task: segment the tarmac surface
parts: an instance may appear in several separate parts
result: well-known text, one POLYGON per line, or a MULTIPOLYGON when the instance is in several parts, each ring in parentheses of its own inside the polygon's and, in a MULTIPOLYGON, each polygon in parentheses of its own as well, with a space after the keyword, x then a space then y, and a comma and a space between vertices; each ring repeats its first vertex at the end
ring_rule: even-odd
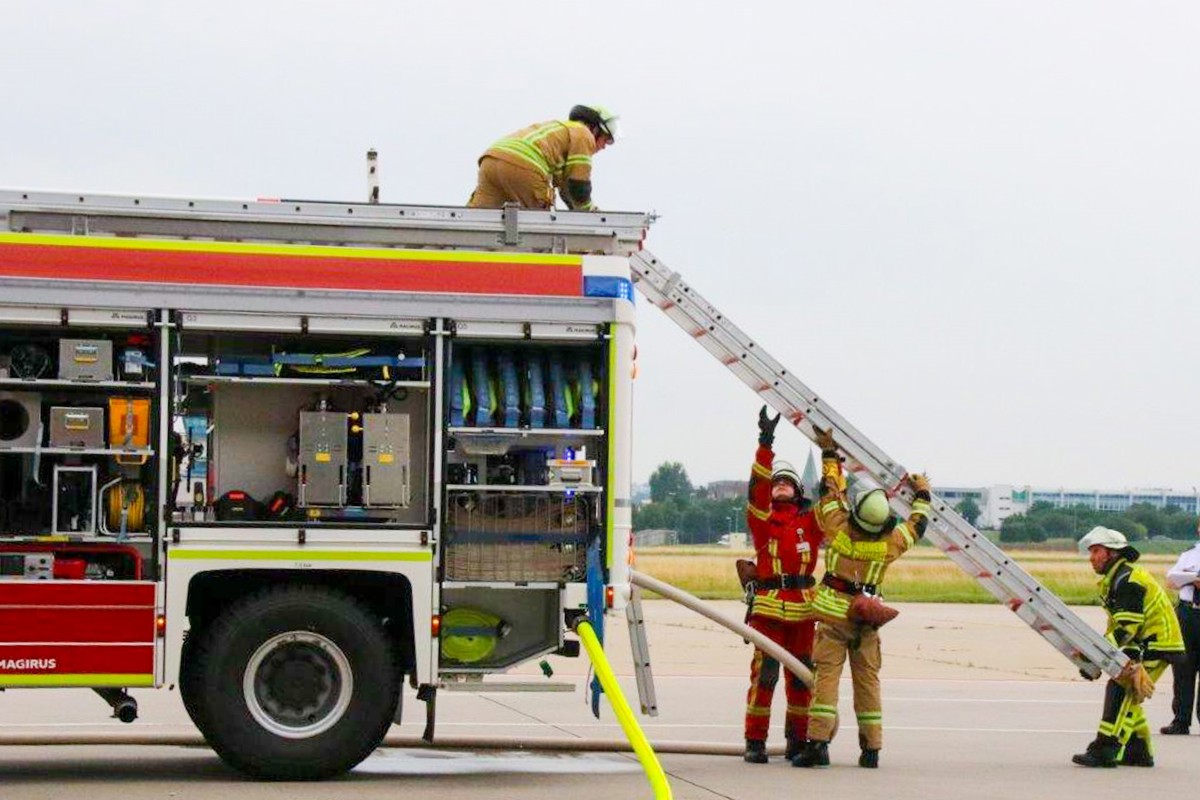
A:
MULTIPOLYGON (((1094 735, 1102 701, 1102 684, 1083 681, 1069 663, 1007 610, 998 606, 910 604, 883 630, 885 743, 880 770, 859 769, 848 682, 844 682, 841 709, 846 726, 831 747, 831 769, 797 770, 777 756, 768 765, 747 765, 737 756, 660 754, 676 798, 759 798, 809 793, 901 798, 1108 798, 1187 793, 1200 773, 1200 736, 1155 737, 1158 765, 1153 769, 1088 770, 1069 763, 1094 735)), ((407 691, 405 721, 384 746, 347 776, 318 784, 256 783, 228 769, 204 745, 181 746, 197 737, 174 691, 138 691, 142 718, 128 727, 108 718, 108 707, 86 690, 24 690, 0 694, 0 796, 3 800, 189 798, 320 798, 324 800, 417 797, 460 798, 539 797, 577 800, 650 797, 652 791, 632 754, 483 748, 451 750, 405 746, 423 730, 424 707, 407 691), (84 740, 96 736, 136 735, 171 744, 18 746, 7 743, 26 735, 84 740)), ((717 626, 665 600, 646 603, 647 629, 658 691, 659 717, 639 719, 652 743, 716 743, 739 747, 750 648, 717 626)), ((438 735, 445 738, 483 737, 498 740, 563 744, 622 738, 606 701, 599 720, 592 718, 583 689, 588 665, 582 660, 554 659, 555 676, 548 680, 531 664, 502 679, 543 685, 573 683, 575 692, 467 693, 442 691, 439 696, 438 735)), ((637 703, 623 619, 609 626, 609 653, 632 705, 637 703)), ((1170 721, 1170 673, 1146 707, 1154 730, 1170 721)), ((1104 619, 1099 608, 1076 609, 1098 628, 1104 619)), ((782 686, 776 695, 776 731, 782 730, 782 686)), ((725 614, 741 617, 741 603, 718 603, 725 614)))

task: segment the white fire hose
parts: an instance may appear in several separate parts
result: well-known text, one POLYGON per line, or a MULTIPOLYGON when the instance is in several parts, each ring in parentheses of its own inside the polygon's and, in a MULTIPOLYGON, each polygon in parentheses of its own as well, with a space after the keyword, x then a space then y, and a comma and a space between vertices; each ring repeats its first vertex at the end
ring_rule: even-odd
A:
POLYGON ((814 676, 810 669, 785 649, 762 634, 742 622, 731 619, 716 611, 703 601, 693 595, 643 573, 631 570, 630 580, 634 585, 654 592, 676 602, 739 635, 776 660, 786 669, 797 677, 810 689, 814 687, 814 676))

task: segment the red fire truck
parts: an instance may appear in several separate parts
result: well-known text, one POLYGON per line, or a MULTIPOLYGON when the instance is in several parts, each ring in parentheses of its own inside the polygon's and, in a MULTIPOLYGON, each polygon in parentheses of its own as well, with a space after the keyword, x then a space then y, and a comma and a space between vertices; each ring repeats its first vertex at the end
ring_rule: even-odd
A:
POLYGON ((0 688, 79 687, 94 689, 127 722, 137 717, 134 689, 175 689, 207 741, 234 768, 264 778, 315 779, 346 771, 367 755, 398 716, 405 681, 430 708, 440 684, 473 682, 549 653, 578 654, 570 624, 582 614, 596 618, 627 597, 630 520, 630 406, 635 312, 627 264, 651 221, 645 214, 499 210, 299 201, 243 202, 3 191, 0 200, 0 688))

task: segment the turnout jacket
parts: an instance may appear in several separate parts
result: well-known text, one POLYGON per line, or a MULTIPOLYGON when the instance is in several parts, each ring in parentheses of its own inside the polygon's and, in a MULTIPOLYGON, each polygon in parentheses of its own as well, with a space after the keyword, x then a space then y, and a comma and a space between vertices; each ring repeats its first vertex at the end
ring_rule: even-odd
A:
POLYGON ((1177 617, 1166 592, 1146 569, 1134 565, 1124 558, 1117 557, 1099 580, 1100 596, 1108 617, 1106 638, 1132 658, 1147 660, 1184 652, 1185 647, 1177 617))
POLYGON ((574 210, 590 210, 594 207, 591 198, 591 180, 592 158, 596 151, 596 141, 591 131, 583 123, 568 121, 548 121, 526 127, 499 140, 484 153, 484 157, 492 157, 511 164, 538 172, 558 189, 565 203, 574 210))
MULTIPOLYGON (((811 578, 817 561, 821 537, 810 503, 804 500, 800 506, 794 503, 773 503, 771 497, 773 450, 759 445, 752 468, 748 488, 747 522, 756 553, 756 579, 759 583, 788 576, 802 576, 811 578)), ((806 588, 784 588, 756 589, 751 615, 797 623, 810 619, 814 589, 810 586, 806 588)))
POLYGON ((846 482, 840 459, 835 451, 824 451, 822 455, 822 476, 820 492, 816 507, 816 518, 826 545, 826 574, 853 587, 853 591, 838 590, 824 582, 818 586, 813 609, 818 620, 828 622, 846 622, 850 604, 855 594, 865 590, 877 593, 888 566, 916 543, 924 534, 930 510, 929 497, 921 491, 913 501, 910 516, 904 521, 893 515, 878 535, 862 531, 852 521, 846 490, 846 482))

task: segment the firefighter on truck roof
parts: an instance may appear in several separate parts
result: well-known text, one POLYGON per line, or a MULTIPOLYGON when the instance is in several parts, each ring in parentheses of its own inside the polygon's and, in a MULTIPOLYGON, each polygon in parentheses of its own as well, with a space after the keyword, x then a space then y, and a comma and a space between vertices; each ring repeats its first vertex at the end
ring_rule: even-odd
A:
MULTIPOLYGON (((772 447, 779 416, 769 417, 765 405, 759 413, 759 443, 748 487, 747 521, 756 553, 754 576, 748 584, 749 624, 810 667, 815 625, 811 610, 814 583, 813 574, 821 539, 810 501, 804 497, 801 478, 787 462, 775 462, 772 447)), ((767 763, 766 744, 772 699, 780 671, 780 662, 756 648, 753 656, 745 716, 746 762, 767 763)), ((789 760, 799 754, 808 734, 810 691, 798 677, 788 672, 785 685, 787 706, 784 729, 789 760)))
POLYGON ((477 186, 466 205, 476 208, 501 208, 507 203, 518 203, 522 208, 547 209, 553 207, 555 189, 571 210, 595 211, 592 199, 592 156, 617 140, 617 115, 602 106, 575 105, 571 110, 567 121, 549 121, 528 126, 497 141, 480 157, 477 186))

